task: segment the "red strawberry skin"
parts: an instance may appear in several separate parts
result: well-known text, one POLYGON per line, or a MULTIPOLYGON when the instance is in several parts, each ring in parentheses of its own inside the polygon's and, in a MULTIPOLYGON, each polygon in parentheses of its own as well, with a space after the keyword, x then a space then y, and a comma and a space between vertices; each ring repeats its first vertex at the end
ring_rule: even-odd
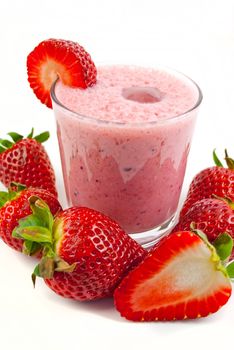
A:
POLYGON ((214 194, 220 197, 227 197, 234 201, 234 170, 221 167, 215 166, 206 169, 197 174, 193 180, 190 186, 186 200, 180 213, 180 218, 184 216, 194 203, 202 199, 207 198, 211 198, 213 194, 214 194))
POLYGON ((55 80, 59 77, 65 85, 72 87, 86 88, 96 83, 97 70, 90 56, 81 45, 75 42, 61 39, 49 39, 41 42, 27 57, 27 64, 28 80, 31 87, 38 98, 51 109, 52 105, 50 94, 50 89, 55 80))
POLYGON ((22 191, 18 193, 14 199, 5 203, 3 207, 0 208, 0 236, 3 241, 9 246, 14 249, 21 252, 22 251, 23 241, 12 237, 12 232, 14 228, 18 225, 18 221, 26 216, 30 215, 32 212, 28 200, 30 197, 35 195, 38 196, 46 202, 50 208, 50 209, 54 216, 57 213, 62 210, 62 209, 58 200, 54 195, 47 191, 42 189, 36 189, 30 188, 22 191))
POLYGON ((0 180, 6 187, 10 186, 11 182, 16 182, 24 185, 27 187, 41 188, 47 190, 57 197, 57 192, 55 184, 55 175, 51 163, 43 145, 32 138, 27 138, 19 141, 10 148, 1 153, 0 154, 0 180))
MULTIPOLYGON (((173 232, 184 230, 190 230, 191 226, 191 223, 195 223, 196 228, 202 231, 206 234, 209 241, 212 242, 217 238, 220 233, 227 232, 234 240, 234 212, 231 208, 225 201, 213 198, 205 198, 193 204, 192 206, 180 220, 176 226, 173 230, 173 232)), ((234 258, 234 249, 232 254, 231 259, 234 258)))
POLYGON ((55 226, 54 236, 61 236, 56 245, 58 256, 70 264, 77 263, 75 270, 71 273, 63 272, 55 272, 53 278, 45 280, 46 284, 54 291, 61 296, 74 299, 81 301, 97 299, 110 296, 123 277, 145 257, 147 253, 138 243, 133 240, 122 230, 118 224, 102 214, 91 209, 80 207, 73 207, 60 213, 55 220, 54 228, 55 226))
POLYGON ((115 306, 122 316, 133 321, 153 321, 180 320, 188 318, 193 318, 204 317, 216 311, 227 302, 231 294, 231 284, 228 278, 220 271, 214 270, 213 262, 210 259, 210 251, 204 242, 194 233, 187 231, 182 231, 173 233, 159 241, 142 262, 124 278, 114 293, 115 306), (216 279, 214 283, 213 277, 213 273, 216 279), (207 264, 208 270, 204 270, 207 264), (200 266, 201 260, 204 265, 200 266), (200 275, 196 272, 198 268, 200 275))

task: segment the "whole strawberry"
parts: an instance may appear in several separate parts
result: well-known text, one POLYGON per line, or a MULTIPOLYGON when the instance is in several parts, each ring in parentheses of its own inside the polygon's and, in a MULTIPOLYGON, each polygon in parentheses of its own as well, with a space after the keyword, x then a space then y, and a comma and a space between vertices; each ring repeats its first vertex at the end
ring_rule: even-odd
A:
MULTIPOLYGON (((226 199, 210 198, 205 198, 193 204, 191 208, 180 219, 173 231, 174 232, 182 230, 190 230, 192 223, 198 229, 203 231, 206 235, 209 241, 212 242, 216 239, 221 232, 228 232, 234 240, 234 203, 230 200, 226 199)), ((234 258, 234 252, 233 250, 231 258, 234 258)))
POLYGON ((71 298, 82 301, 96 299, 106 297, 112 295, 113 291, 130 269, 137 265, 146 255, 146 251, 123 231, 118 224, 106 216, 94 210, 82 207, 73 207, 62 212, 55 218, 54 222, 47 205, 42 201, 36 197, 31 197, 30 202, 34 214, 24 219, 20 220, 20 224, 13 232, 14 237, 22 238, 39 243, 44 247, 42 260, 36 268, 33 275, 33 280, 37 276, 43 277, 47 285, 55 292, 64 297, 71 298), (31 227, 34 222, 33 228, 31 227))
POLYGON ((227 197, 234 201, 234 160, 228 156, 226 149, 225 151, 225 158, 228 168, 224 168, 220 161, 217 157, 215 151, 213 153, 213 158, 216 166, 205 169, 196 175, 191 184, 188 193, 187 197, 185 201, 182 209, 180 213, 180 218, 184 216, 194 203, 204 198, 211 198, 213 194, 222 197, 227 197))
POLYGON ((7 134, 11 137, 12 141, 0 139, 0 181, 8 188, 12 182, 15 182, 23 184, 27 187, 42 188, 49 191, 54 195, 57 196, 57 192, 55 184, 55 178, 54 171, 48 156, 42 144, 44 142, 49 138, 49 132, 45 132, 37 136, 33 137, 33 128, 31 132, 26 138, 14 132, 7 134))
POLYGON ((29 255, 33 255, 39 248, 37 244, 17 239, 12 236, 12 232, 17 225, 19 220, 32 213, 29 203, 29 198, 32 196, 39 196, 47 203, 50 208, 51 212, 55 215, 62 209, 57 199, 54 195, 47 191, 43 189, 25 188, 20 185, 15 185, 14 190, 10 187, 8 192, 0 192, 0 236, 3 241, 12 248, 19 251, 23 251, 29 255))
POLYGON ((233 263, 226 268, 222 265, 222 260, 226 260, 232 248, 233 244, 231 237, 226 234, 219 236, 219 246, 217 243, 217 250, 204 238, 193 232, 189 231, 179 231, 173 233, 159 241, 144 260, 132 271, 125 277, 115 291, 114 295, 115 305, 121 316, 134 321, 161 321, 191 319, 204 317, 219 310, 228 300, 231 295, 232 289, 231 283, 229 277, 234 278, 234 268, 233 263))

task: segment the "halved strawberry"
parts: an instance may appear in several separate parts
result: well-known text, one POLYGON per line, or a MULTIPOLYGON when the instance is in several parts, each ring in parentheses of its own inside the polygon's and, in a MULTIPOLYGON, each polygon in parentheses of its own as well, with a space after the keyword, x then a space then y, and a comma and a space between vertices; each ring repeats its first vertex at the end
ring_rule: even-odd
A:
MULTIPOLYGON (((130 320, 137 321, 171 320, 203 317, 215 312, 223 305, 227 302, 231 294, 231 285, 227 271, 222 264, 220 259, 214 247, 193 232, 187 231, 180 231, 172 234, 162 240, 156 245, 143 262, 124 279, 114 293, 115 303, 117 310, 125 317, 130 320)), ((232 248, 232 240, 226 233, 224 239, 220 238, 221 246, 227 238, 229 242, 228 255, 232 248)), ((226 254, 222 257, 226 259, 226 254)))
POLYGON ((50 108, 52 107, 52 104, 50 96, 50 89, 55 80, 59 77, 64 84, 73 87, 85 88, 96 83, 96 79, 97 73, 96 68, 89 54, 85 50, 84 48, 77 43, 71 41, 59 39, 49 39, 41 42, 27 57, 27 64, 28 80, 33 91, 40 100, 50 108))

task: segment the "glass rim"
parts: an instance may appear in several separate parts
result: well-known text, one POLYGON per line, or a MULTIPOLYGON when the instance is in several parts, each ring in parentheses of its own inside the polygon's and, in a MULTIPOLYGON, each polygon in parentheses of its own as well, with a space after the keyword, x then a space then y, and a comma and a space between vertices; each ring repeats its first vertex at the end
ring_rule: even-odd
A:
MULTIPOLYGON (((70 109, 66 106, 57 98, 55 90, 56 89, 56 85, 59 81, 59 77, 54 81, 51 87, 50 91, 50 95, 53 102, 63 110, 76 118, 83 120, 87 120, 91 122, 104 125, 129 126, 151 126, 161 124, 159 125, 166 123, 179 120, 187 117, 188 115, 199 107, 203 99, 203 95, 201 90, 198 84, 192 79, 186 75, 174 69, 159 65, 156 66, 151 69, 161 69, 165 71, 175 73, 186 79, 197 89, 198 93, 198 97, 196 103, 190 108, 183 113, 161 119, 149 121, 125 121, 121 122, 121 121, 110 120, 100 119, 90 116, 79 113, 70 109)), ((136 65, 127 65, 119 64, 119 66, 124 66, 137 67, 141 68, 144 66, 136 65)), ((102 66, 113 66, 112 65, 99 65, 102 66)), ((151 66, 147 67, 151 68, 151 66)))

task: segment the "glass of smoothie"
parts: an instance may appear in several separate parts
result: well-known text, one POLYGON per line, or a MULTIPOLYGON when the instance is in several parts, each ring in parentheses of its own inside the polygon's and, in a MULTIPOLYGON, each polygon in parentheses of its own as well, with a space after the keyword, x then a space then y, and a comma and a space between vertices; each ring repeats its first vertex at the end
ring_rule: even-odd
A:
POLYGON ((122 228, 140 243, 146 247, 150 246, 163 235, 167 233, 173 225, 176 214, 185 172, 187 160, 197 114, 202 98, 201 90, 195 82, 179 72, 165 68, 147 68, 136 66, 113 65, 97 67, 97 83, 86 89, 73 88, 63 85, 59 79, 54 84, 51 91, 52 101, 57 124, 57 131, 68 205, 84 206, 95 209, 107 215, 118 222, 122 228))

